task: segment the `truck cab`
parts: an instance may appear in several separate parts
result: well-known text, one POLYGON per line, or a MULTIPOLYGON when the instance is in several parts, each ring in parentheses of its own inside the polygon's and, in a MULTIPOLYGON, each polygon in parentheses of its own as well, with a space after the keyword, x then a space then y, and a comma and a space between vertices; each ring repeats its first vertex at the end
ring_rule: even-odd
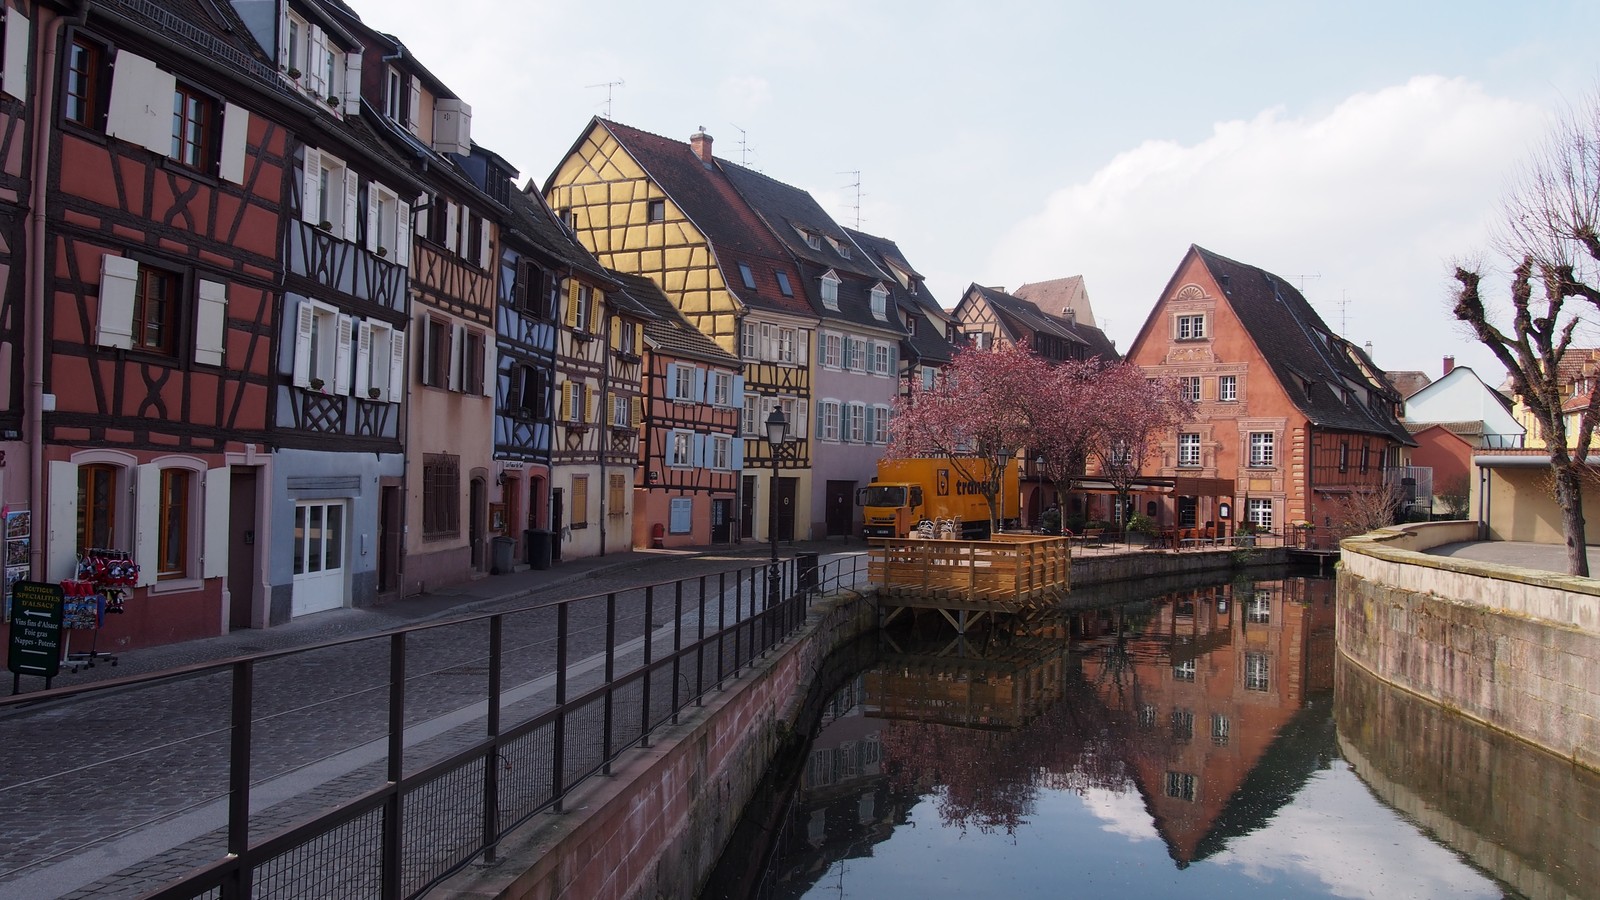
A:
POLYGON ((856 503, 863 508, 863 532, 866 537, 903 537, 920 521, 924 504, 923 487, 919 484, 875 482, 857 490, 856 503))

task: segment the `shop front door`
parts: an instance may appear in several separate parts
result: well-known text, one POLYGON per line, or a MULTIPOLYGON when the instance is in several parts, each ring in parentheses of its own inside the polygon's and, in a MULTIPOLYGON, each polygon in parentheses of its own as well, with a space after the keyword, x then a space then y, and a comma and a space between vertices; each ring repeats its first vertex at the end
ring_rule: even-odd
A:
POLYGON ((293 591, 291 617, 345 607, 346 565, 346 505, 344 500, 322 500, 296 504, 293 557, 293 591))

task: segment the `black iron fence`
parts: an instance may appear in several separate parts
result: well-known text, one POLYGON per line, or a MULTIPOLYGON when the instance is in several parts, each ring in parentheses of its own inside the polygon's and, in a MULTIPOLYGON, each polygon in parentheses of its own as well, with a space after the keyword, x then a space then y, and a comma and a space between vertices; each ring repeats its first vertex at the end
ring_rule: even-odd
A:
MULTIPOLYGON (((805 557, 619 592, 536 605, 52 693, 47 703, 99 703, 98 722, 152 715, 168 724, 167 732, 120 748, 105 758, 64 762, 58 772, 21 773, 0 788, 21 807, 41 811, 73 794, 95 767, 151 773, 97 799, 96 819, 113 836, 157 828, 194 835, 139 862, 149 898, 419 897, 481 855, 492 860, 498 841, 540 812, 559 809, 570 792, 702 700, 800 628, 813 594, 858 585, 866 576, 859 555, 823 563, 805 557)), ((34 861, 0 856, 0 895, 14 878, 90 846, 81 842, 34 861)), ((52 741, 48 719, 26 724, 40 744, 52 741)))

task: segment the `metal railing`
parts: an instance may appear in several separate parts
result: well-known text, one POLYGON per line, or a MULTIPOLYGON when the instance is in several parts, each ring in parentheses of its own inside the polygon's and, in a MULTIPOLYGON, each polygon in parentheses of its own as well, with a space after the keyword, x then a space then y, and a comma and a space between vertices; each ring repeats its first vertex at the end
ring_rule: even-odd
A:
MULTIPOLYGON (((818 565, 813 555, 716 574, 411 627, 378 634, 21 698, 55 704, 108 690, 106 700, 128 709, 169 707, 176 691, 198 705, 202 696, 226 694, 226 714, 182 741, 164 736, 148 749, 128 749, 109 765, 126 767, 134 754, 168 753, 185 741, 208 742, 225 791, 173 800, 154 812, 149 796, 99 797, 97 803, 143 806, 137 813, 101 808, 98 818, 110 834, 129 834, 211 804, 226 811, 204 836, 156 855, 175 869, 144 894, 153 898, 319 896, 405 898, 421 896, 481 855, 491 861, 502 838, 543 811, 559 811, 569 792, 668 725, 794 633, 804 622, 810 596, 864 583, 863 558, 853 555, 818 565), (306 736, 338 729, 323 747, 306 736), (326 711, 348 703, 331 724, 326 711)), ((80 758, 57 775, 24 780, 21 787, 57 797, 86 767, 80 758)), ((134 764, 158 772, 174 765, 149 755, 134 764)), ((79 853, 93 843, 63 849, 53 859, 79 853)), ((2 874, 13 876, 41 863, 29 863, 2 874)))

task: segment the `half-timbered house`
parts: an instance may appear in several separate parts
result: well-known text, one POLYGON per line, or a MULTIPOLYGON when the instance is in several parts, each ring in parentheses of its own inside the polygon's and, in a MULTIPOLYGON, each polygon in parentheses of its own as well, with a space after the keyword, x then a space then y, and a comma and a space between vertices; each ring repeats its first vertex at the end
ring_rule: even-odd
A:
POLYGON ((625 292, 655 315, 643 325, 643 384, 638 409, 641 422, 640 465, 634 485, 634 540, 636 546, 666 548, 731 542, 735 537, 734 516, 744 453, 739 429, 743 406, 743 380, 740 361, 689 324, 660 289, 646 277, 616 274, 625 292))
POLYGON ((1282 277, 1191 245, 1129 349, 1127 358, 1153 375, 1176 378, 1196 407, 1195 419, 1178 425, 1161 445, 1161 475, 1233 481, 1235 496, 1164 496, 1140 500, 1140 508, 1154 500, 1161 521, 1185 527, 1246 522, 1264 530, 1280 531, 1294 522, 1338 529, 1353 505, 1385 489, 1385 476, 1400 463, 1401 449, 1415 444, 1397 418, 1400 398, 1361 349, 1332 332, 1298 291, 1282 277), (1222 515, 1222 503, 1229 503, 1232 520, 1222 515))
MULTIPOLYGON (((80 572, 83 558, 122 559, 121 615, 107 615, 100 645, 125 648, 216 634, 231 624, 260 624, 265 618, 265 574, 274 526, 269 500, 276 397, 284 193, 294 168, 295 133, 318 114, 311 100, 286 81, 227 4, 200 5, 180 0, 96 0, 76 22, 54 17, 40 7, 38 40, 51 64, 34 71, 37 135, 33 171, 47 174, 35 199, 43 217, 31 238, 33 281, 25 320, 38 326, 25 365, 43 384, 30 409, 33 576, 55 582, 80 572)), ((7 14, 7 41, 27 20, 7 14)))
POLYGON ((375 111, 363 110, 360 73, 365 46, 330 5, 318 0, 292 0, 277 5, 277 18, 259 17, 249 21, 258 40, 278 62, 281 82, 305 97, 315 113, 297 131, 289 149, 283 256, 283 292, 273 387, 272 443, 276 449, 268 502, 267 603, 251 607, 253 621, 276 625, 295 616, 348 606, 362 606, 400 594, 405 465, 402 438, 409 317, 407 272, 411 246, 411 208, 421 188, 407 161, 377 136, 375 111))
POLYGON ((633 547, 632 488, 637 460, 638 422, 635 414, 640 380, 641 324, 648 314, 620 290, 620 284, 580 247, 584 261, 568 267, 564 280, 556 359, 556 392, 558 403, 552 460, 551 522, 557 533, 556 546, 562 559, 592 556, 633 547))
MULTIPOLYGON (((411 356, 405 429, 406 483, 400 589, 406 594, 488 573, 490 566, 490 493, 494 427, 495 313, 501 264, 497 231, 510 212, 504 203, 477 187, 464 162, 472 155, 471 107, 424 67, 400 40, 367 27, 349 7, 336 3, 328 8, 363 47, 359 74, 364 109, 379 138, 407 161, 424 188, 413 206, 409 263, 410 319, 406 329, 411 356)), ((512 173, 507 170, 484 180, 485 186, 509 180, 512 173)), ((498 165, 487 156, 484 165, 498 165)))
POLYGON ((1077 320, 1075 310, 1068 308, 1060 315, 1043 309, 1034 303, 1006 293, 1003 289, 971 284, 951 313, 958 324, 964 343, 983 349, 999 345, 1026 342, 1032 350, 1047 359, 1056 361, 1098 359, 1112 363, 1119 358, 1114 346, 1104 332, 1091 324, 1077 320))
POLYGON ((857 527, 855 489, 871 481, 888 440, 888 418, 898 389, 899 349, 905 334, 897 308, 889 299, 896 283, 807 192, 739 165, 723 164, 730 181, 795 259, 801 274, 801 287, 820 319, 812 354, 814 430, 813 437, 810 534, 814 537, 848 537, 857 527))
POLYGON ((817 321, 793 258, 729 182, 723 161, 713 157, 711 136, 700 130, 684 144, 597 117, 585 129, 545 186, 549 203, 604 265, 617 271, 645 276, 657 284, 690 323, 744 363, 745 397, 741 425, 745 446, 738 515, 743 536, 767 538, 769 497, 777 497, 776 533, 779 540, 811 536, 811 353, 817 321), (774 407, 784 409, 794 438, 774 461, 765 436, 765 421, 774 407))

